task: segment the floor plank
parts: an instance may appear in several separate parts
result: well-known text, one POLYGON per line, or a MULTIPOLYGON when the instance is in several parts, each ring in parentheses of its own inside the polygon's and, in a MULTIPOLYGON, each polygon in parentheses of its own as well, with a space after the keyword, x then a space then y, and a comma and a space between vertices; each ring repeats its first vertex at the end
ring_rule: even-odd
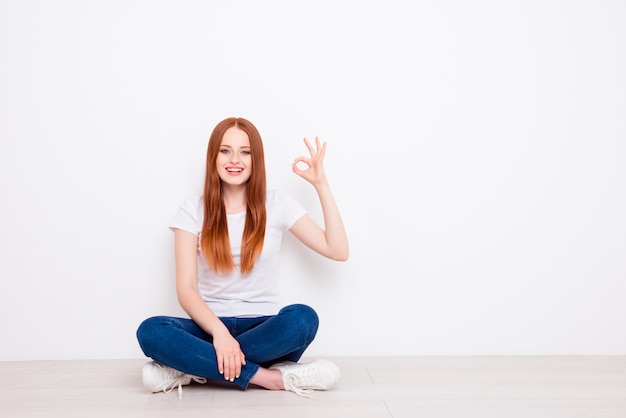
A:
POLYGON ((440 418, 458 417, 503 418, 576 418, 581 417, 626 418, 626 356, 566 356, 496 357, 352 357, 332 358, 342 368, 343 378, 334 390, 315 393, 313 399, 302 398, 292 393, 251 388, 247 392, 223 384, 194 384, 184 387, 182 400, 178 400, 176 392, 153 394, 147 392, 141 385, 141 368, 147 359, 0 362, 0 417, 149 417, 153 418, 179 416, 194 417, 206 416, 294 418, 318 417, 331 418, 390 418, 417 417, 440 418))

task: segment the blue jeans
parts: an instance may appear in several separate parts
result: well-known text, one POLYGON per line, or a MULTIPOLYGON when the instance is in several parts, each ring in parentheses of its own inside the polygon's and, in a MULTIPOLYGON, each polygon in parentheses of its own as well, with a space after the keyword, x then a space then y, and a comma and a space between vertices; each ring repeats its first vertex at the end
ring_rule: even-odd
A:
MULTIPOLYGON (((285 307, 276 315, 253 318, 224 317, 220 318, 232 335, 239 343, 247 362, 242 368, 240 377, 235 379, 234 383, 244 389, 248 387, 250 380, 256 373, 260 367, 268 367, 275 363, 283 361, 298 361, 315 336, 318 328, 319 320, 315 310, 305 305, 298 304, 285 307)), ((162 316, 157 316, 144 320, 137 330, 137 337, 141 348, 145 355, 162 364, 191 375, 217 380, 224 380, 217 367, 216 353, 210 335, 204 331, 191 319, 162 316)))

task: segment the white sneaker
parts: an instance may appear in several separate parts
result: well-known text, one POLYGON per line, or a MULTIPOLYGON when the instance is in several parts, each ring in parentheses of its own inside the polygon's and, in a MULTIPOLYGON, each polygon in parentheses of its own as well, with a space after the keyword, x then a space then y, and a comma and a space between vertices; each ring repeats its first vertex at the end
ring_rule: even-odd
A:
POLYGON ((301 396, 308 397, 315 390, 326 390, 331 388, 340 380, 341 376, 339 368, 334 364, 327 360, 318 360, 308 363, 300 363, 288 362, 278 363, 270 367, 270 369, 277 369, 281 371, 283 375, 283 382, 286 390, 291 391, 301 396))
POLYGON ((154 361, 152 361, 145 364, 142 371, 143 377, 143 383, 146 388, 153 392, 158 392, 162 391, 168 393, 178 386, 178 398, 182 400, 182 386, 190 384, 192 380, 193 380, 199 383, 206 383, 208 379, 183 373, 170 367, 162 365, 154 361))

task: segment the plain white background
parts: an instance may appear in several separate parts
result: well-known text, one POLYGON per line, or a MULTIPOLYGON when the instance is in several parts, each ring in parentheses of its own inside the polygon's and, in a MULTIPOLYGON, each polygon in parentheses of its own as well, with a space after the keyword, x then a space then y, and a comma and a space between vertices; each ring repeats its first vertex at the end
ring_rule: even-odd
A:
POLYGON ((184 198, 201 190, 206 144, 213 126, 227 116, 243 116, 256 123, 265 141, 269 186, 285 189, 322 220, 313 188, 289 170, 293 158, 306 152, 301 138, 318 136, 328 142, 326 169, 351 240, 351 258, 346 264, 323 260, 286 235, 280 273, 285 303, 302 302, 315 306, 321 318, 320 333, 306 355, 445 355, 626 354, 626 216, 626 4, 619 1, 397 1, 69 1, 0 0, 0 314, 1 328, 0 360, 143 357, 133 333, 144 318, 159 314, 182 315, 174 294, 173 235, 166 226, 184 198))

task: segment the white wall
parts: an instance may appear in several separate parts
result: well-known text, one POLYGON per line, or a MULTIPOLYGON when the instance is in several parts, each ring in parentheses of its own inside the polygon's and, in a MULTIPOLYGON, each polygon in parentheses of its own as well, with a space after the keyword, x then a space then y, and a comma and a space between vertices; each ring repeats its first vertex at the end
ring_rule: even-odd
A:
POLYGON ((1 0, 0 5, 0 277, 0 360, 143 357, 133 335, 142 318, 157 314, 182 314, 174 296, 172 234, 166 227, 183 198, 201 188, 206 144, 213 126, 226 116, 244 116, 255 123, 265 139, 269 185, 291 192, 320 220, 313 188, 289 171, 292 159, 305 151, 300 139, 317 135, 328 142, 327 171, 351 239, 351 258, 346 264, 323 260, 287 236, 280 270, 285 302, 307 302, 317 308, 323 324, 307 355, 626 354, 626 219, 626 3, 614 1, 314 1, 87 1, 1 0))

